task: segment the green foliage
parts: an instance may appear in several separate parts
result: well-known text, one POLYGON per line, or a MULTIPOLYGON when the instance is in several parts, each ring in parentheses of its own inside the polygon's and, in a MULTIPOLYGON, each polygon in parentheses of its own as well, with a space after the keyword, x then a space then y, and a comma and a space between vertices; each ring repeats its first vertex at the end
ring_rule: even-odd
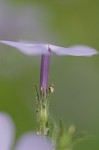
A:
POLYGON ((86 139, 86 135, 83 133, 76 133, 76 129, 74 125, 70 125, 70 126, 66 128, 66 127, 60 120, 60 125, 59 125, 57 137, 56 144, 56 149, 59 150, 70 150, 74 149, 74 145, 81 141, 86 139))
POLYGON ((46 93, 45 89, 42 89, 42 92, 40 96, 40 94, 36 85, 35 84, 35 89, 36 93, 37 97, 36 95, 36 100, 37 114, 36 113, 37 117, 38 129, 38 134, 45 135, 47 135, 47 133, 49 129, 47 122, 48 122, 49 110, 49 101, 51 93, 51 91, 48 91, 48 93, 46 93))
POLYGON ((75 131, 75 127, 74 125, 70 125, 67 129, 62 122, 62 121, 59 122, 59 126, 54 120, 51 119, 49 111, 49 102, 51 93, 54 91, 53 88, 51 89, 52 86, 51 85, 47 94, 45 90, 46 89, 42 89, 42 96, 39 94, 37 86, 35 84, 35 89, 37 97, 36 98, 37 114, 36 112, 37 117, 37 121, 38 125, 37 134, 41 134, 41 135, 50 137, 52 141, 53 145, 55 145, 55 146, 57 150, 71 150, 75 144, 82 140, 83 139, 85 139, 85 134, 81 133, 76 134, 75 131), (45 97, 46 94, 46 99, 45 97))

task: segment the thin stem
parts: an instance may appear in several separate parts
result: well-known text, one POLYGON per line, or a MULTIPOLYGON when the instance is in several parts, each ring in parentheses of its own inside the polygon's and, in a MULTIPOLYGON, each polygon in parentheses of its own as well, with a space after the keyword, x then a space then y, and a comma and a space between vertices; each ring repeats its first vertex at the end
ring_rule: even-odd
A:
POLYGON ((47 54, 42 54, 41 59, 41 64, 40 77, 40 95, 42 99, 42 94, 44 91, 44 95, 46 95, 44 96, 46 100, 46 97, 48 90, 48 84, 49 74, 50 60, 50 54, 45 55, 47 54))
POLYGON ((49 91, 48 90, 48 84, 49 76, 50 60, 50 51, 51 53, 49 46, 48 49, 48 53, 46 54, 42 54, 41 58, 41 62, 40 77, 40 97, 39 106, 40 104, 38 113, 39 115, 39 124, 40 134, 42 135, 46 135, 47 133, 46 122, 47 124, 48 118, 48 111, 47 100, 47 96, 49 91))

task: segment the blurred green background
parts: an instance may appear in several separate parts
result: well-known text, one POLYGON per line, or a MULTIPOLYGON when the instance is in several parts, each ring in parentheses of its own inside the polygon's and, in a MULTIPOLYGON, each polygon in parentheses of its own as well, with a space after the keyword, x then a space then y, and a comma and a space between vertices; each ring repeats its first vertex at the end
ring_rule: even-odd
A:
MULTIPOLYGON (((0 0, 0 40, 9 40, 16 41, 21 40, 28 41, 45 42, 66 47, 67 46, 78 44, 88 45, 95 48, 99 51, 99 0, 52 0, 48 1, 42 0, 30 0, 26 1, 22 0, 0 0)), ((62 57, 52 56, 50 71, 50 83, 53 83, 55 86, 55 91, 51 98, 50 107, 50 111, 52 115, 56 121, 61 118, 66 124, 71 123, 75 124, 78 131, 85 131, 91 138, 82 142, 75 146, 74 150, 94 150, 99 149, 99 56, 88 57, 62 57)), ((0 111, 4 111, 9 113, 13 119, 16 127, 16 136, 17 138, 25 132, 28 131, 34 130, 36 126, 35 113, 35 96, 34 87, 33 87, 35 83, 39 85, 40 57, 30 57, 26 56, 13 48, 4 45, 0 45, 0 111)))

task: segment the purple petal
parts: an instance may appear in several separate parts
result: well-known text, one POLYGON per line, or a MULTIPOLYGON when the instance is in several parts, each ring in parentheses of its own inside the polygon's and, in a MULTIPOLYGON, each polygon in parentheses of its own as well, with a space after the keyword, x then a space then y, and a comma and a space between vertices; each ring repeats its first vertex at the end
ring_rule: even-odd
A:
POLYGON ((0 113, 0 150, 10 150, 13 143, 14 137, 14 132, 15 132, 13 123, 10 117, 5 113, 0 113))
POLYGON ((39 135, 34 134, 30 133, 29 133, 25 134, 25 135, 21 137, 16 146, 15 150, 52 150, 52 146, 50 141, 49 140, 44 138, 39 135))
POLYGON ((4 44, 17 48, 17 49, 25 54, 30 55, 39 55, 45 53, 43 54, 48 54, 48 50, 47 49, 44 45, 45 44, 28 44, 20 42, 5 41, 0 41, 0 43, 4 44))
POLYGON ((4 44, 17 48, 17 49, 25 54, 30 55, 36 55, 45 54, 49 54, 48 50, 48 46, 52 52, 58 55, 64 55, 79 56, 91 56, 99 53, 99 52, 98 52, 94 49, 90 47, 81 45, 73 46, 71 46, 67 48, 57 46, 53 45, 45 44, 29 44, 20 42, 4 41, 0 41, 0 43, 4 44))
POLYGON ((69 48, 60 47, 52 45, 50 45, 50 47, 51 51, 58 55, 64 55, 79 56, 91 56, 99 53, 99 52, 98 52, 94 49, 90 47, 81 45, 73 46, 67 47, 69 48))

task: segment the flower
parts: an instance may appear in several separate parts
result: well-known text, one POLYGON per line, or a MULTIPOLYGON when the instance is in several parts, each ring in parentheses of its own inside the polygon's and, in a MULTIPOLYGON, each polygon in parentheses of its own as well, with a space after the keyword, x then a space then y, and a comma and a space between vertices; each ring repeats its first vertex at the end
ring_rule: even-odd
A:
MULTIPOLYGON (((37 120, 39 124, 39 133, 43 135, 47 135, 47 131, 49 130, 47 123, 49 114, 49 109, 48 111, 49 105, 49 97, 50 89, 48 94, 48 82, 49 72, 50 60, 51 54, 62 55, 62 56, 66 55, 75 56, 91 56, 99 53, 94 49, 90 47, 81 45, 71 46, 67 48, 62 47, 49 44, 29 44, 20 42, 4 41, 0 41, 0 43, 8 45, 16 48, 23 53, 31 56, 32 55, 41 55, 41 62, 40 79, 40 97, 39 99, 39 94, 37 89, 36 87, 37 95, 37 120)), ((37 146, 37 145, 35 146, 32 145, 31 139, 29 140, 30 144, 29 145, 24 146, 27 142, 27 140, 25 141, 23 136, 23 140, 20 141, 23 141, 23 147, 20 149, 20 143, 19 146, 16 150, 26 150, 26 148, 29 150, 28 147, 30 145, 30 149, 32 146, 34 150, 35 147, 35 150, 36 150, 37 146)), ((46 150, 48 149, 44 147, 43 150, 46 149, 46 150)), ((36 139, 37 137, 37 136, 33 138, 36 139)), ((29 135, 29 137, 27 139, 31 137, 29 135)), ((1 138, 2 140, 2 135, 1 138)), ((34 144, 36 143, 35 141, 34 144)), ((40 149, 43 147, 39 148, 40 149)), ((39 140, 37 141, 39 142, 39 140)), ((39 147, 39 143, 38 144, 39 147)), ((4 150, 6 150, 5 148, 4 150)))
POLYGON ((34 134, 31 132, 29 132, 25 134, 20 138, 15 146, 15 148, 13 148, 13 145, 12 145, 14 141, 15 135, 15 129, 14 124, 12 120, 8 114, 1 112, 0 113, 0 150, 12 150, 10 149, 19 150, 52 150, 51 143, 49 140, 44 138, 39 135, 34 134))
POLYGON ((99 52, 98 52, 93 48, 87 46, 79 45, 71 46, 66 48, 62 47, 49 44, 28 44, 23 42, 19 42, 5 41, 0 41, 0 43, 4 44, 17 48, 17 49, 25 54, 30 55, 30 56, 33 55, 48 54, 51 52, 52 53, 56 54, 57 55, 63 55, 78 56, 91 56, 99 53, 99 52), (50 48, 50 51, 49 50, 50 48))
POLYGON ((63 55, 78 56, 91 56, 99 53, 99 52, 98 52, 94 49, 90 47, 81 45, 71 46, 66 48, 62 47, 49 44, 29 44, 28 42, 28 44, 24 42, 20 42, 4 41, 0 41, 0 43, 4 44, 17 48, 17 49, 25 54, 30 55, 30 56, 33 55, 41 55, 41 63, 40 80, 40 94, 42 98, 42 91, 45 90, 45 99, 46 97, 47 92, 46 94, 47 90, 48 92, 48 82, 49 72, 50 60, 50 56, 52 53, 58 55, 65 56, 63 55))

